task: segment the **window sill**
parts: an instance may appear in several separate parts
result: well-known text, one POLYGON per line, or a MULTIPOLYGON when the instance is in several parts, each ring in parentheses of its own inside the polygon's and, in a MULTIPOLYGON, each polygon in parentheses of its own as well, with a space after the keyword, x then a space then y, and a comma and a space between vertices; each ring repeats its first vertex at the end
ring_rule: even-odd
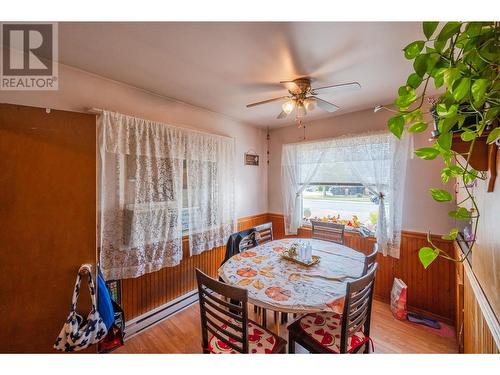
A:
MULTIPOLYGON (((365 238, 375 238, 375 234, 373 233, 368 234, 370 235, 365 236, 360 233, 359 230, 353 228, 347 227, 345 229, 345 235, 350 236, 357 236, 365 238)), ((312 227, 311 224, 302 224, 299 230, 310 231, 312 231, 312 227)))

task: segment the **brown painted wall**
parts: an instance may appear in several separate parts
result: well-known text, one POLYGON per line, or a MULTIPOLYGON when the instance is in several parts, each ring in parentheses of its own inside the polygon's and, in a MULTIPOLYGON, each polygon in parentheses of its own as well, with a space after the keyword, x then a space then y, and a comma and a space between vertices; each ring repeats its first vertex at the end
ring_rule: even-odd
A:
MULTIPOLYGON (((0 352, 54 352, 52 346, 68 314, 77 270, 82 263, 95 263, 96 255, 96 132, 94 116, 62 111, 53 111, 48 115, 44 109, 12 105, 0 104, 0 327, 0 352)), ((89 299, 82 298, 78 309, 87 314, 90 308, 89 299)))

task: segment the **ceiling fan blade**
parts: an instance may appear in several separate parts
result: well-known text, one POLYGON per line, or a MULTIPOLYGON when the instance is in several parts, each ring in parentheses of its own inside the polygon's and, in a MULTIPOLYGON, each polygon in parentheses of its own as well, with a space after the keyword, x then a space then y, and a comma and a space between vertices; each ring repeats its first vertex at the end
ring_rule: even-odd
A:
POLYGON ((281 97, 275 98, 266 100, 253 103, 246 105, 247 108, 253 107, 259 105, 268 103, 281 100, 286 98, 290 98, 287 96, 283 96, 281 97))
POLYGON ((328 112, 332 113, 341 108, 332 103, 326 101, 317 97, 315 97, 317 105, 322 109, 328 112))
POLYGON ((335 89, 339 89, 343 88, 345 89, 350 88, 354 88, 358 89, 362 87, 361 86, 358 82, 351 82, 347 83, 332 85, 315 88, 312 89, 313 92, 330 89, 330 90, 335 89))
POLYGON ((301 90, 297 83, 293 81, 280 81, 280 83, 284 85, 288 91, 294 94, 300 94, 301 90))
POLYGON ((282 111, 281 112, 277 117, 277 119, 282 119, 287 117, 288 115, 286 112, 282 111))

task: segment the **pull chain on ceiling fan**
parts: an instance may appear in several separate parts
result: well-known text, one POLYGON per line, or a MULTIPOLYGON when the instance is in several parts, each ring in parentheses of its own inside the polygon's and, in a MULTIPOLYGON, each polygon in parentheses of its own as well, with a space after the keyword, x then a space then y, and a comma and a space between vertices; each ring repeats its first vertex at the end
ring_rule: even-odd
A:
POLYGON ((302 119, 308 112, 312 111, 317 107, 325 111, 332 113, 341 108, 336 105, 318 97, 322 91, 335 89, 356 88, 362 88, 358 82, 353 82, 326 86, 315 88, 311 88, 311 78, 307 77, 303 77, 290 81, 282 81, 279 83, 283 84, 290 94, 288 95, 253 103, 247 105, 248 108, 277 101, 287 100, 282 105, 282 110, 276 118, 283 119, 290 115, 295 109, 295 119, 298 127, 302 127, 302 119))

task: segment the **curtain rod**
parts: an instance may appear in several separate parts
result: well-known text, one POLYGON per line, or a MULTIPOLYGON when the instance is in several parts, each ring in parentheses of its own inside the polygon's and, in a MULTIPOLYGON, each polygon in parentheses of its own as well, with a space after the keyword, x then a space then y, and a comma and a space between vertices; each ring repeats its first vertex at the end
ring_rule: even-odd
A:
POLYGON ((89 113, 96 114, 101 114, 105 111, 104 110, 100 108, 90 107, 92 108, 87 108, 87 112, 89 113))
MULTIPOLYGON (((159 121, 149 120, 144 119, 144 120, 163 124, 167 126, 175 127, 202 134, 214 136, 232 140, 235 141, 235 138, 233 137, 210 133, 206 131, 202 131, 195 129, 192 128, 188 126, 184 126, 176 124, 172 125, 164 123, 159 121)), ((87 112, 92 114, 101 115, 105 110, 101 108, 93 107, 87 108, 87 112)), ((131 117, 138 118, 140 117, 134 116, 133 116, 114 111, 108 111, 120 114, 131 117)))

